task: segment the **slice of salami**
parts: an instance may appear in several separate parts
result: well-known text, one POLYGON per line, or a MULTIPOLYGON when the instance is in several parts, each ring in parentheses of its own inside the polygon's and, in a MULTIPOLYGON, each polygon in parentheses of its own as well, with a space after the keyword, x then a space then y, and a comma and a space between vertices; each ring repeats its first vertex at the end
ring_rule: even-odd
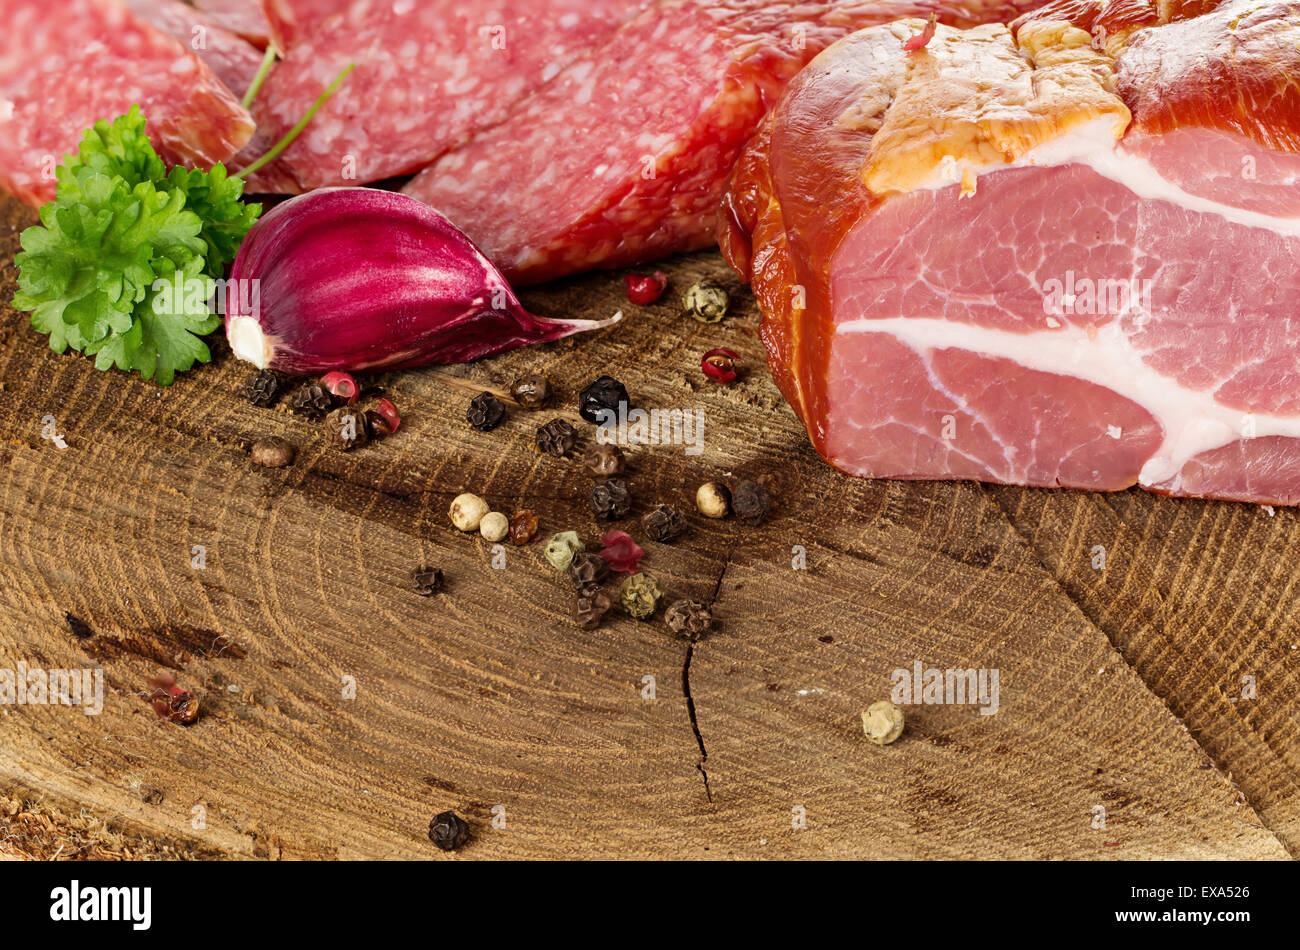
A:
POLYGON ((935 0, 662 0, 615 33, 605 46, 573 64, 494 127, 481 132, 422 171, 404 190, 438 208, 471 236, 513 282, 527 284, 598 267, 620 267, 713 244, 717 210, 725 180, 743 146, 793 75, 829 44, 863 27, 935 11, 950 23, 995 16, 1015 6, 1015 1, 967 0, 941 4, 935 0))
POLYGON ((84 130, 100 119, 113 119, 138 102, 145 114, 149 136, 165 162, 205 168, 229 159, 249 141, 255 128, 249 114, 206 64, 169 36, 142 22, 119 0, 60 0, 57 17, 51 14, 47 0, 0 0, 0 20, 6 27, 0 34, 0 187, 29 204, 41 205, 55 196, 55 167, 64 155, 77 149, 84 130))
POLYGON ((317 29, 331 17, 344 9, 352 0, 261 0, 262 10, 269 27, 271 38, 281 52, 286 54, 301 41, 315 33, 317 29))
POLYGON ((254 80, 263 59, 263 53, 247 41, 212 21, 193 7, 178 0, 127 0, 129 6, 138 17, 180 42, 208 65, 222 82, 238 97, 242 97, 254 80))
POLYGON ((263 12, 260 0, 193 0, 193 5, 211 22, 243 38, 261 49, 266 47, 270 33, 267 19, 263 12))
POLYGON ((560 72, 566 65, 609 37, 619 24, 645 5, 645 0, 533 0, 526 6, 507 0, 418 0, 357 0, 291 49, 286 59, 275 67, 252 109, 260 127, 275 141, 296 123, 335 76, 351 62, 356 67, 302 135, 278 160, 275 175, 292 177, 301 189, 368 182, 415 172, 476 130, 499 122, 514 105, 560 72))

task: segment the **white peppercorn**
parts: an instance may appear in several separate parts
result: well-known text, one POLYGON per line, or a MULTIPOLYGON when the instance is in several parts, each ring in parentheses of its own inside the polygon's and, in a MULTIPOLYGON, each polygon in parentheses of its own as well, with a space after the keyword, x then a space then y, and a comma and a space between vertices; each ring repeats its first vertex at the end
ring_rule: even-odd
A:
POLYGON ((503 513, 493 511, 483 516, 480 522, 479 529, 482 536, 489 542, 498 542, 505 538, 509 531, 509 519, 503 513))
POLYGON ((696 494, 696 502, 698 510, 707 517, 715 519, 725 518, 730 511, 730 493, 726 486, 716 482, 710 482, 701 485, 696 494))
POLYGON ((463 493, 455 498, 452 502, 449 511, 450 518, 454 526, 460 530, 466 532, 474 531, 478 529, 484 515, 488 514, 490 506, 480 497, 471 493, 463 493))
POLYGON ((891 702, 882 700, 874 703, 862 713, 862 718, 864 733, 869 740, 880 745, 892 743, 900 736, 904 728, 904 715, 902 710, 891 702))

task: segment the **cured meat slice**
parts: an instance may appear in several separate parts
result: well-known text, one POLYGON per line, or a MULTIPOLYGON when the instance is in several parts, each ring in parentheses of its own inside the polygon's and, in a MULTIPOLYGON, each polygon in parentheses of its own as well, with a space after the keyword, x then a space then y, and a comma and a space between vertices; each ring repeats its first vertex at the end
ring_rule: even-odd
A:
POLYGON ((1033 3, 993 2, 940 3, 930 0, 662 0, 617 32, 605 47, 574 63, 502 122, 435 162, 406 187, 406 192, 439 208, 462 227, 516 284, 534 283, 596 267, 618 267, 712 244, 717 203, 727 175, 741 149, 790 78, 816 54, 851 31, 904 16, 937 13, 949 23, 1013 16, 1033 3))
POLYGON ((244 39, 211 21, 194 8, 177 0, 128 0, 129 7, 141 19, 175 39, 206 63, 223 83, 237 96, 242 97, 254 80, 262 62, 263 54, 244 39))
POLYGON ((601 44, 625 18, 642 5, 644 0, 534 0, 525 8, 505 0, 468 4, 459 0, 357 0, 319 30, 292 46, 288 58, 273 70, 254 107, 255 117, 271 139, 278 139, 298 121, 338 72, 351 62, 356 67, 303 134, 276 162, 275 177, 296 182, 299 189, 368 182, 415 172, 475 130, 500 121, 511 107, 596 43, 601 44))
POLYGON ((271 37, 280 51, 287 53, 302 40, 311 35, 332 16, 342 11, 352 0, 261 0, 262 11, 270 29, 271 37))
POLYGON ((261 49, 266 47, 270 31, 259 0, 194 0, 193 4, 205 17, 208 21, 243 38, 261 49))
POLYGON ((1300 88, 1300 19, 1297 4, 1249 0, 1134 8, 1071 0, 1004 26, 940 30, 923 50, 904 54, 900 44, 921 25, 914 20, 863 31, 830 48, 797 77, 743 156, 723 206, 720 242, 730 262, 751 284, 765 316, 761 332, 774 375, 822 455, 843 471, 860 476, 948 479, 1114 490, 1136 485, 1162 493, 1284 504, 1300 503, 1300 88))
POLYGON ((0 186, 28 204, 41 205, 55 196, 54 167, 63 155, 76 149, 84 130, 96 121, 126 113, 134 102, 140 104, 147 118, 149 136, 165 162, 206 168, 229 159, 252 138, 253 119, 206 65, 175 40, 139 20, 118 0, 61 0, 57 18, 40 0, 0 0, 0 19, 7 27, 0 35, 0 186))

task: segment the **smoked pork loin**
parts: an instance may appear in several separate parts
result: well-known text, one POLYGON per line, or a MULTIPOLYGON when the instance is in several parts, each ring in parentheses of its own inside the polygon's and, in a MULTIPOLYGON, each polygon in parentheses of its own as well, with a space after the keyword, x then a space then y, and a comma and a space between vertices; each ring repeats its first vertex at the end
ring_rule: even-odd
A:
POLYGON ((1300 4, 1254 0, 1175 2, 1060 0, 1007 26, 942 28, 920 50, 901 47, 924 26, 917 19, 859 32, 830 47, 797 76, 743 156, 722 206, 719 240, 731 264, 751 285, 764 313, 762 333, 775 379, 803 421, 817 450, 842 471, 861 476, 942 479, 1115 490, 1137 485, 1160 493, 1288 504, 1300 498, 1300 4))

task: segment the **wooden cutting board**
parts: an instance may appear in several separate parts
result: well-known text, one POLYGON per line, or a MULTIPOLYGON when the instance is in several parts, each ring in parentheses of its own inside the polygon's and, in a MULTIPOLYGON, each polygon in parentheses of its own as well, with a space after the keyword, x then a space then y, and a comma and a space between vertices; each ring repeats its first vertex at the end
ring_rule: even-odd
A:
MULTIPOLYGON (((1300 522, 1293 511, 1155 497, 846 479, 819 460, 764 368, 754 306, 713 252, 669 261, 675 291, 707 273, 737 291, 733 316, 711 327, 677 316, 673 295, 649 309, 626 305, 619 275, 592 275, 524 295, 538 313, 628 318, 610 330, 481 362, 381 377, 406 420, 398 436, 348 455, 326 446, 321 425, 247 404, 235 391, 250 374, 217 342, 215 360, 162 389, 72 355, 56 356, 11 306, 17 233, 35 214, 5 202, 0 230, 0 666, 104 667, 107 696, 99 717, 60 707, 0 707, 0 854, 27 857, 419 858, 439 855, 426 836, 433 814, 455 808, 475 833, 460 857, 1283 858, 1300 854, 1300 582, 1300 522), (690 508, 695 486, 716 476, 766 479, 779 509, 761 529, 692 516, 693 531, 675 545, 647 544, 645 567, 674 591, 713 603, 720 631, 692 648, 654 623, 617 616, 592 633, 570 622, 571 595, 542 558, 541 542, 509 550, 499 571, 484 540, 454 531, 446 514, 452 496, 471 489, 505 512, 533 508, 548 534, 571 528, 593 541, 601 531, 584 504, 592 481, 577 461, 540 456, 531 445, 535 428, 558 413, 590 433, 573 411, 580 386, 606 370, 624 380, 638 405, 705 410, 705 452, 692 458, 673 446, 634 451, 630 479, 639 514, 661 500, 690 508), (910 705, 905 735, 887 748, 864 740, 859 711, 891 693, 891 670, 924 667, 998 669, 1001 709, 985 717, 972 705, 910 705), (549 373, 563 396, 559 413, 513 408, 498 431, 479 434, 463 420, 467 400, 529 371, 549 373), (201 699, 201 718, 189 727, 159 721, 147 700, 149 678, 168 671, 201 699), (751 365, 741 384, 721 389, 702 379, 699 355, 717 345, 738 350, 751 365), (279 434, 301 446, 293 468, 267 471, 250 463, 249 440, 279 434), (427 600, 409 590, 409 572, 424 563, 446 571, 447 591, 427 600), (43 416, 54 415, 66 450, 41 437, 43 416)), ((619 524, 643 539, 637 519, 619 524)))

